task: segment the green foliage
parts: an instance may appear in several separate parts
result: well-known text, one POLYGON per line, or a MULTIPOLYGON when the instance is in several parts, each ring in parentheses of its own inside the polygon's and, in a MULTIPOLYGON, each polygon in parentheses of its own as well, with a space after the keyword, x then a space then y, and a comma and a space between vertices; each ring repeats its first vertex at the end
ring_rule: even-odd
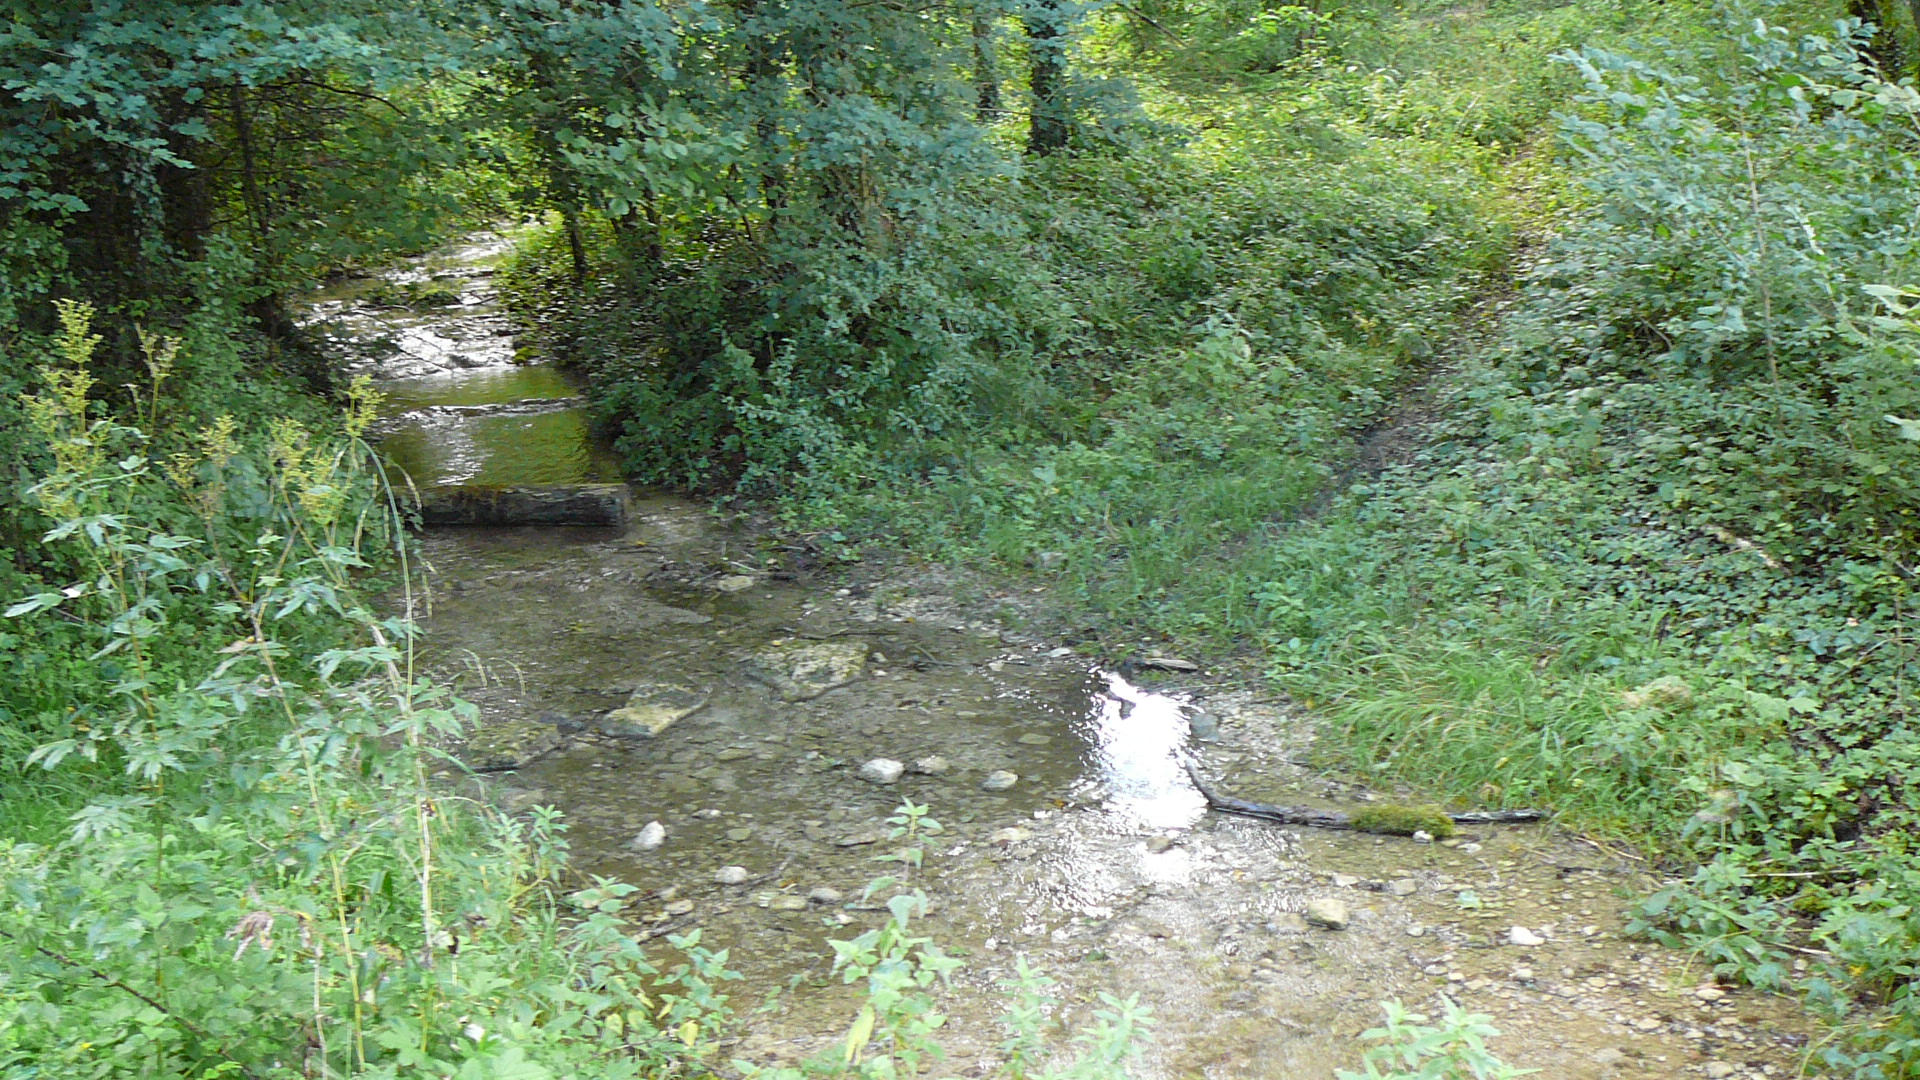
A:
POLYGON ((1439 1026, 1429 1026, 1426 1015, 1411 1013, 1397 1000, 1381 1003, 1387 1017, 1385 1026, 1364 1031, 1363 1037, 1381 1043, 1367 1051, 1364 1074, 1340 1069, 1339 1080, 1509 1080, 1540 1071, 1506 1066, 1486 1048, 1485 1041, 1500 1034, 1487 1015, 1469 1013, 1450 1000, 1443 998, 1446 1010, 1439 1026))

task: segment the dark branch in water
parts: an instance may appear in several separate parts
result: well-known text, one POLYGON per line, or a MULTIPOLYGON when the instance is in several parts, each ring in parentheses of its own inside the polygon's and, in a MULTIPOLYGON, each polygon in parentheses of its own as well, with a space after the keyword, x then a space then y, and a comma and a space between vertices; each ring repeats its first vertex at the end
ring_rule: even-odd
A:
POLYGON ((1191 760, 1182 760, 1191 781, 1215 811, 1280 823, 1320 828, 1407 834, 1420 827, 1436 836, 1451 835, 1453 824, 1516 824, 1542 821, 1548 816, 1544 811, 1533 809, 1482 811, 1451 813, 1434 808, 1417 808, 1390 806, 1367 808, 1353 814, 1311 807, 1259 803, 1218 794, 1205 784, 1191 760))

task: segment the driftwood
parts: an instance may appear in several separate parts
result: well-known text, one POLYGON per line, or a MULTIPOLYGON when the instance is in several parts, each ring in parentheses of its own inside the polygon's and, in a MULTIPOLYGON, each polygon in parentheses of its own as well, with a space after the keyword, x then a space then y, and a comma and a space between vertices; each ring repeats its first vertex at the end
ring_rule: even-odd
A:
MULTIPOLYGON (((1212 810, 1284 824, 1342 830, 1354 828, 1352 815, 1345 812, 1304 806, 1291 806, 1253 802, 1219 794, 1207 786, 1191 761, 1182 761, 1187 773, 1212 810)), ((1548 814, 1536 809, 1477 811, 1445 814, 1455 823, 1480 825, 1529 823, 1544 820, 1548 814)))

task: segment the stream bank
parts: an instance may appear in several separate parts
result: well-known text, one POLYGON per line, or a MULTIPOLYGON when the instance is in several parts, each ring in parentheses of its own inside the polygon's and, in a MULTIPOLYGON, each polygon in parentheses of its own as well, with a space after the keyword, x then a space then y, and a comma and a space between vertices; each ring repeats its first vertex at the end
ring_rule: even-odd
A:
MULTIPOLYGON (((1714 985, 1684 956, 1620 938, 1626 907, 1650 882, 1639 865, 1546 827, 1470 828, 1444 844, 1300 829, 1210 815, 1176 759, 1190 751, 1222 788, 1244 798, 1352 809, 1375 794, 1308 770, 1311 721, 1261 693, 1257 680, 1201 671, 1171 673, 1141 687, 1103 673, 1093 657, 1027 632, 1048 595, 901 561, 819 576, 771 537, 728 527, 691 501, 639 491, 621 528, 429 529, 420 540, 432 587, 420 610, 424 667, 480 707, 481 722, 464 754, 506 808, 554 805, 566 815, 578 872, 619 877, 641 888, 636 935, 700 929, 705 945, 731 949, 744 1028, 733 1056, 791 1063, 838 1044, 855 1002, 831 974, 829 939, 854 935, 885 916, 860 901, 893 808, 908 797, 945 823, 919 880, 936 905, 924 929, 967 963, 943 998, 953 1073, 982 1074, 998 1056, 999 984, 1024 954, 1055 978, 1068 1017, 1097 991, 1139 995, 1160 1019, 1143 1067, 1150 1077, 1317 1078, 1356 1065, 1383 998, 1433 1013, 1442 995, 1494 1018, 1504 1059, 1564 1078, 1794 1075, 1805 1038, 1798 1012, 1781 1000, 1714 985), (777 1011, 751 1011, 777 993, 777 1011)), ((597 482, 609 460, 565 376, 519 368, 485 276, 501 249, 487 242, 408 267, 386 280, 458 296, 458 303, 394 312, 339 295, 331 317, 404 348, 371 364, 391 396, 385 449, 418 484, 597 482)))

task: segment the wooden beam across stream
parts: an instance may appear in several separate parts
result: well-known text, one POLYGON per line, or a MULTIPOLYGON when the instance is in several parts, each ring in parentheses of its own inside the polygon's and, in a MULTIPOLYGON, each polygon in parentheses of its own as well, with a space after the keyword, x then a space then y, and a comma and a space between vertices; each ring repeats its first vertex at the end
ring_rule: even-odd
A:
POLYGON ((625 484, 577 484, 546 486, 443 485, 420 489, 417 507, 421 525, 428 527, 451 526, 505 526, 538 525, 621 526, 628 521, 630 493, 625 484))

